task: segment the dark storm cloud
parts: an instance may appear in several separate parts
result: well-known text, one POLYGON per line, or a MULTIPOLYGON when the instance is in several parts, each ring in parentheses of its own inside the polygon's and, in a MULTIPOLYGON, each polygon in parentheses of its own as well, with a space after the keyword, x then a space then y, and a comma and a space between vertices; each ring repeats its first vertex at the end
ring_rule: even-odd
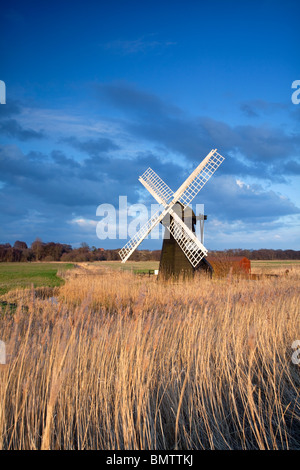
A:
POLYGON ((240 104, 240 109, 244 115, 251 118, 255 118, 264 115, 268 115, 279 112, 288 110, 288 105, 285 103, 268 102, 264 100, 253 100, 251 101, 244 102, 240 104))
MULTIPOLYGON (((192 120, 184 119, 179 119, 161 116, 160 118, 153 121, 137 122, 129 123, 127 127, 133 133, 144 138, 150 139, 165 145, 167 148, 180 153, 192 160, 198 159, 201 155, 205 156, 211 148, 216 148, 221 149, 225 153, 241 153, 251 164, 256 161, 262 163, 271 163, 277 160, 290 157, 299 154, 300 134, 288 135, 283 130, 279 129, 264 127, 257 127, 248 125, 231 127, 227 124, 208 117, 204 117, 192 120)), ((260 177, 260 169, 258 169, 257 176, 260 177)))
POLYGON ((27 141, 33 139, 41 139, 45 137, 44 131, 40 130, 38 131, 31 129, 24 128, 18 121, 18 120, 12 117, 20 114, 22 109, 21 105, 16 101, 12 101, 0 107, 0 135, 10 138, 15 139, 22 141, 27 141))
POLYGON ((27 141, 33 139, 41 139, 45 137, 44 131, 36 131, 32 129, 28 129, 24 128, 14 119, 11 119, 0 122, 0 135, 13 138, 22 141, 27 141))
POLYGON ((289 174, 292 175, 300 175, 300 163, 296 161, 292 160, 287 162, 286 162, 284 166, 284 172, 289 174))
POLYGON ((176 182, 182 178, 182 170, 176 164, 162 163, 159 158, 151 153, 137 153, 135 157, 131 159, 118 157, 110 158, 89 157, 79 162, 58 150, 52 151, 50 155, 32 151, 25 155, 17 146, 0 146, 0 166, 1 182, 6 185, 0 192, 4 192, 11 188, 36 197, 48 203, 71 207, 78 206, 98 205, 103 202, 117 204, 119 195, 128 195, 128 200, 133 203, 138 201, 139 196, 137 191, 143 188, 137 179, 151 164, 162 177, 176 182))
MULTIPOLYGON (((82 205, 87 205, 95 203, 100 192, 98 184, 86 175, 84 177, 81 172, 81 166, 74 160, 65 156, 60 152, 52 151, 52 158, 40 153, 38 159, 35 152, 29 152, 26 156, 15 146, 2 146, 0 149, 0 159, 1 181, 7 184, 11 187, 21 188, 24 194, 31 194, 47 202, 69 206, 82 205)), ((107 184, 102 182, 102 188, 107 184)))
POLYGON ((142 202, 150 205, 154 200, 138 181, 138 176, 144 172, 151 164, 161 176, 170 182, 182 181, 182 171, 176 164, 162 163, 158 157, 149 152, 140 152, 130 159, 121 157, 109 158, 89 157, 79 162, 59 150, 54 150, 48 155, 41 152, 32 151, 25 154, 16 146, 0 146, 0 211, 2 215, 2 223, 0 229, 0 240, 5 241, 20 237, 27 242, 32 242, 38 235, 44 240, 52 239, 72 243, 92 239, 94 244, 100 244, 96 237, 95 225, 91 225, 88 230, 71 221, 77 217, 97 221, 96 210, 99 204, 107 203, 112 204, 117 210, 119 202, 119 196, 126 195, 129 204, 133 204, 139 201, 141 196, 142 202))
POLYGON ((19 102, 15 100, 8 100, 5 106, 0 106, 0 120, 5 119, 9 117, 17 115, 21 113, 21 106, 19 102))
POLYGON ((276 220, 280 217, 300 213, 300 209, 288 198, 280 195, 271 190, 266 190, 260 185, 248 185, 236 180, 231 176, 225 176, 221 177, 215 176, 202 191, 202 201, 205 205, 206 211, 224 221, 231 221, 242 220, 247 224, 265 224, 265 222, 272 222, 276 220))
MULTIPOLYGON (((284 159, 292 159, 299 155, 300 149, 300 133, 296 132, 289 134, 283 129, 261 125, 243 125, 231 126, 221 121, 207 117, 190 118, 186 116, 176 107, 169 105, 154 95, 142 92, 126 84, 98 85, 99 94, 120 111, 126 113, 127 118, 123 125, 134 136, 164 145, 167 149, 180 154, 193 161, 198 161, 200 156, 204 156, 213 148, 217 148, 224 153, 233 155, 237 163, 237 174, 250 174, 259 178, 269 178, 278 175, 278 164, 284 159)), ((243 109, 254 116, 256 108, 267 110, 282 109, 282 105, 274 103, 257 102, 255 107, 245 103, 243 109)))
MULTIPOLYGON (((142 202, 148 206, 155 201, 139 182, 138 178, 149 166, 175 191, 206 154, 213 148, 217 148, 227 158, 216 174, 203 189, 195 203, 203 203, 208 214, 227 224, 241 220, 250 230, 256 226, 271 230, 281 216, 298 214, 299 210, 290 200, 260 186, 246 185, 237 179, 245 175, 280 182, 300 172, 299 153, 299 133, 287 134, 285 130, 252 125, 231 126, 223 122, 207 117, 189 117, 176 107, 166 103, 158 97, 124 84, 115 84, 98 87, 99 94, 117 110, 118 116, 114 118, 128 139, 137 141, 137 150, 128 154, 116 137, 98 135, 94 138, 67 136, 59 141, 65 143, 64 150, 52 147, 47 152, 33 149, 24 153, 18 145, 0 146, 0 207, 3 227, 14 235, 20 226, 24 233, 49 239, 51 232, 66 235, 61 241, 70 242, 81 235, 80 229, 69 221, 78 218, 96 220, 96 209, 99 204, 106 203, 113 204, 117 209, 120 195, 126 195, 130 204, 142 202), (185 157, 184 169, 173 158, 175 154, 185 157), (150 148, 159 149, 155 151, 140 151, 147 146, 147 140, 150 148)), ((33 138, 34 132, 26 135, 22 126, 18 127, 17 118, 22 109, 16 102, 6 113, 3 126, 15 117, 15 132, 17 140, 33 138)), ((95 232, 91 224, 90 233, 95 232)), ((13 135, 13 125, 10 130, 13 135)))
POLYGON ((40 152, 29 152, 26 157, 17 145, 7 145, 5 146, 0 146, 0 160, 1 180, 13 184, 21 184, 27 180, 32 180, 43 181, 49 179, 54 174, 55 170, 54 166, 49 161, 47 156, 40 152))
POLYGON ((150 117, 159 119, 168 115, 175 115, 183 113, 179 108, 171 104, 167 103, 156 95, 142 91, 131 85, 123 82, 116 82, 118 83, 96 85, 97 91, 101 100, 106 100, 125 112, 126 116, 131 115, 137 115, 141 117, 150 117))
POLYGON ((59 166, 60 166, 62 170, 66 171, 66 167, 67 169, 68 170, 77 169, 81 167, 81 166, 77 161, 70 157, 68 157, 62 152, 58 150, 53 150, 51 153, 51 157, 54 162, 59 166))
MULTIPOLYGON (((31 152, 25 155, 15 146, 1 146, 0 151, 0 159, 1 181, 5 184, 0 193, 12 195, 15 190, 16 196, 22 206, 24 194, 28 197, 35 197, 37 201, 59 207, 73 208, 93 206, 95 208, 102 203, 111 203, 117 206, 119 195, 127 195, 129 203, 136 203, 141 197, 144 202, 151 203, 155 202, 137 180, 149 165, 175 191, 188 175, 188 171, 184 171, 174 163, 162 163, 158 156, 150 152, 138 152, 134 159, 118 158, 99 159, 95 157, 87 158, 80 163, 58 151, 52 151, 50 156, 31 152)), ((215 215, 230 220, 241 218, 266 217, 276 218, 282 215, 299 213, 299 211, 289 199, 280 197, 273 192, 266 191, 259 187, 237 184, 235 179, 231 176, 217 174, 201 192, 201 202, 214 206, 212 211, 215 215)))
POLYGON ((110 139, 105 137, 101 137, 96 139, 91 139, 80 141, 75 137, 73 136, 62 140, 67 143, 74 148, 83 152, 93 157, 108 152, 118 150, 119 146, 114 142, 110 139))
POLYGON ((269 163, 293 156, 298 153, 299 155, 300 138, 300 134, 288 134, 279 128, 272 128, 263 126, 259 127, 251 126, 236 126, 234 130, 236 137, 236 142, 239 149, 249 160, 254 160, 269 163))
POLYGON ((108 178, 114 182, 117 192, 124 194, 125 189, 131 194, 132 192, 131 187, 143 188, 137 179, 149 166, 164 179, 169 182, 169 186, 175 186, 184 180, 185 173, 181 167, 175 163, 169 162, 162 162, 159 156, 151 152, 137 152, 133 158, 123 158, 120 156, 112 158, 101 158, 93 157, 84 160, 82 167, 82 175, 90 175, 90 178, 102 181, 102 178, 108 178))
POLYGON ((252 118, 254 117, 258 117, 259 115, 255 109, 254 108, 254 107, 247 103, 242 103, 244 104, 241 104, 240 108, 243 113, 244 114, 248 117, 252 118))

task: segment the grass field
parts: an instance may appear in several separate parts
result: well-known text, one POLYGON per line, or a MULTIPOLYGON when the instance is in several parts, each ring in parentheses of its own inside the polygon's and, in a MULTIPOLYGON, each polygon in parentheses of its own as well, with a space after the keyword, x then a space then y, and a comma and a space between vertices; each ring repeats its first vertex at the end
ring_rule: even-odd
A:
POLYGON ((58 271, 62 272, 73 267, 73 264, 55 263, 15 263, 0 263, 0 296, 13 289, 20 288, 30 288, 31 286, 38 287, 44 286, 51 287, 59 286, 63 284, 63 280, 56 275, 58 271))
MULTIPOLYGON (((145 261, 141 262, 133 261, 128 261, 123 264, 119 261, 101 261, 103 262, 84 263, 87 265, 93 265, 103 269, 106 269, 120 271, 130 271, 134 273, 147 273, 150 271, 159 269, 159 261, 145 261)), ((251 261, 251 271, 254 273, 274 273, 283 272, 287 269, 292 271, 300 267, 300 261, 290 260, 257 260, 251 261)))
MULTIPOLYGON (((11 290, 18 288, 29 288, 33 285, 35 287, 53 287, 62 285, 64 281, 57 273, 62 274, 67 270, 72 268, 74 265, 70 263, 48 263, 0 263, 0 296, 11 290)), ((91 266, 104 270, 127 271, 134 273, 148 273, 159 268, 159 261, 146 261, 142 262, 132 261, 127 261, 124 265, 118 261, 102 261, 104 262, 82 263, 78 263, 86 267, 91 266)), ((275 273, 282 272, 288 269, 292 272, 300 266, 300 261, 292 261, 288 260, 278 261, 265 261, 251 261, 251 269, 253 273, 275 273)))
MULTIPOLYGON (((70 270, 63 272, 65 282, 58 288, 56 302, 32 296, 30 290, 18 291, 16 310, 13 315, 8 311, 0 316, 1 339, 6 343, 7 364, 0 367, 0 449, 216 449, 300 449, 300 381, 299 364, 292 361, 294 340, 300 340, 299 293, 300 268, 294 264, 288 275, 251 281, 230 276, 223 279, 210 279, 203 275, 191 281, 157 282, 155 276, 136 276, 131 270, 123 271, 107 263, 81 263, 70 270)), ((7 294, 14 298, 14 290, 7 294)))
POLYGON ((255 260, 251 262, 251 271, 254 273, 274 273, 274 274, 282 272, 287 269, 291 272, 300 268, 300 260, 255 260))

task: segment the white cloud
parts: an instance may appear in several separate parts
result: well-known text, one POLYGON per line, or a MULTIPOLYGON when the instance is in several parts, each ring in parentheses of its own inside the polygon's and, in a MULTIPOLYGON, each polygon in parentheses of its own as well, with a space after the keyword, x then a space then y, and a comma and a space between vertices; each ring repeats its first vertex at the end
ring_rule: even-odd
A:
POLYGON ((96 227, 98 222, 91 219, 80 218, 76 218, 69 221, 69 223, 77 225, 83 228, 87 228, 96 227))

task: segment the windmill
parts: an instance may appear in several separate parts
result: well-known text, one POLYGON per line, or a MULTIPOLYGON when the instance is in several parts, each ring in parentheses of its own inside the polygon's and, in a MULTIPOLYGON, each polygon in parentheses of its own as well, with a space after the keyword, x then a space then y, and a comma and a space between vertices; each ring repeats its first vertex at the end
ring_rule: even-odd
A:
MULTIPOLYGON (((161 206, 158 210, 140 229, 126 244, 119 252, 123 264, 154 228, 158 223, 162 223, 170 235, 169 239, 164 238, 160 263, 160 276, 165 277, 176 276, 181 273, 193 273, 201 266, 210 269, 210 265, 205 261, 205 257, 208 253, 202 242, 196 237, 195 230, 196 217, 189 205, 224 160, 224 157, 217 153, 217 149, 213 149, 203 160, 178 189, 175 194, 170 188, 150 167, 139 178, 139 180, 161 206)), ((201 215, 202 225, 206 216, 201 215)), ((203 234, 203 224, 201 232, 203 234)))

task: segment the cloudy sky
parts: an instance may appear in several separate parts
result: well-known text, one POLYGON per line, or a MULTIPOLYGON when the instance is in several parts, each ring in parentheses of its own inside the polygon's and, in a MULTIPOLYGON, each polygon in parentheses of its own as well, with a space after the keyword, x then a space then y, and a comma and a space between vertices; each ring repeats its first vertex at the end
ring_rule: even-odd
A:
MULTIPOLYGON (((1 7, 0 51, 1 59, 0 79, 6 83, 6 104, 0 104, 0 243, 22 240, 30 244, 37 236, 43 240, 68 243, 76 247, 82 242, 99 247, 118 248, 125 244, 124 240, 99 240, 95 231, 102 216, 97 215, 98 205, 112 204, 118 213, 119 196, 127 196, 128 205, 140 203, 149 207, 154 200, 138 181, 138 177, 150 166, 174 191, 213 147, 226 159, 216 173, 198 195, 194 203, 203 204, 208 218, 205 228, 205 244, 208 249, 241 248, 299 249, 300 196, 299 187, 300 161, 300 104, 292 103, 292 83, 300 78, 300 2, 287 0, 217 1, 120 1, 10 1, 1 7)), ((159 249, 162 241, 148 239, 139 248, 159 249)))

